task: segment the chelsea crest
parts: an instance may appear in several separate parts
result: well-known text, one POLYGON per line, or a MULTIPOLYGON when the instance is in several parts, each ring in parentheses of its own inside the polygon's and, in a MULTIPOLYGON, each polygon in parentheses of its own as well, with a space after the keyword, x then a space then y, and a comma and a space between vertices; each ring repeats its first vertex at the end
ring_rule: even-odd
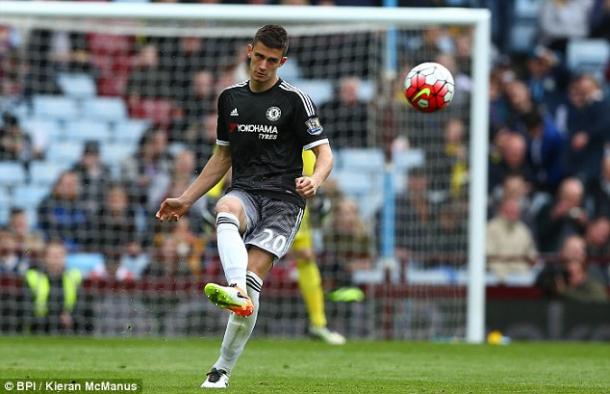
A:
POLYGON ((273 106, 267 109, 266 113, 266 117, 269 121, 273 121, 273 122, 277 121, 280 117, 281 115, 281 111, 279 107, 273 106))

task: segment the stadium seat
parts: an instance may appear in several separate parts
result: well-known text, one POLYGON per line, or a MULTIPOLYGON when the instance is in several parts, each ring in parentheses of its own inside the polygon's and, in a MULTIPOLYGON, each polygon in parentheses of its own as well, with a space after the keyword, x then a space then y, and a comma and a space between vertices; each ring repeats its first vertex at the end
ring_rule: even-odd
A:
POLYGON ((10 206, 11 200, 6 188, 0 186, 0 225, 5 225, 8 220, 10 210, 10 206))
POLYGON ((382 177, 372 175, 368 173, 358 172, 346 168, 338 171, 333 171, 332 178, 336 180, 340 189, 349 196, 360 196, 372 193, 375 193, 382 189, 382 177))
POLYGON ((110 128, 107 122, 88 120, 77 120, 79 121, 67 122, 64 133, 66 141, 83 142, 90 140, 94 140, 103 143, 110 141, 111 137, 111 133, 110 128))
POLYGON ((106 272, 104 259, 102 255, 98 253, 72 253, 67 255, 66 264, 67 269, 78 269, 84 278, 86 278, 93 275, 104 276, 106 272))
POLYGON ((423 149, 410 149, 398 154, 393 157, 393 161, 396 169, 399 171, 408 171, 410 168, 415 167, 423 166, 425 163, 425 153, 423 149))
POLYGON ((380 193, 376 194, 370 193, 360 196, 355 196, 354 199, 358 206, 359 214, 361 219, 366 223, 371 223, 376 214, 382 206, 384 196, 380 193))
POLYGON ((22 185, 14 189, 12 195, 13 202, 13 206, 14 206, 26 209, 36 209, 41 201, 49 194, 50 190, 49 186, 43 186, 31 184, 26 185, 22 185))
POLYGON ((120 98, 98 98, 100 97, 87 100, 83 103, 83 117, 92 120, 112 122, 124 121, 127 117, 127 109, 124 101, 120 98))
POLYGON ((120 143, 137 144, 141 137, 148 127, 150 127, 150 122, 145 120, 128 120, 126 121, 118 122, 114 125, 113 134, 112 132, 113 137, 112 140, 116 143, 120 143))
POLYGON ((70 74, 63 73, 59 75, 57 79, 58 84, 65 95, 73 98, 80 99, 94 97, 96 94, 96 88, 94 79, 89 75, 84 73, 70 74))
POLYGON ((75 119, 80 115, 76 101, 71 98, 63 96, 52 96, 40 95, 33 98, 33 111, 35 117, 64 120, 75 119))
POLYGON ((36 135, 43 135, 44 141, 61 141, 64 137, 63 129, 58 121, 53 119, 37 118, 27 118, 22 121, 23 130, 31 137, 35 138, 36 135))
POLYGON ((2 161, 4 162, 0 162, 0 187, 12 187, 20 185, 25 183, 26 177, 25 171, 23 167, 20 163, 7 161, 2 161))
POLYGON ((342 168, 353 171, 382 172, 384 168, 384 155, 381 149, 354 149, 350 148, 341 150, 340 155, 342 163, 342 168))
POLYGON ((64 171, 69 167, 69 163, 62 163, 47 161, 35 161, 31 163, 30 170, 30 183, 35 186, 40 187, 48 187, 53 185, 63 171, 64 171))
POLYGON ((101 146, 101 158, 104 163, 111 165, 120 163, 126 158, 134 151, 135 147, 134 145, 130 145, 117 143, 111 144, 105 144, 101 146))
POLYGON ((595 74, 600 74, 596 76, 602 77, 602 73, 607 63, 610 59, 610 43, 603 39, 583 39, 581 40, 572 40, 568 43, 567 50, 567 63, 570 70, 578 72, 587 72, 595 74))
POLYGON ((300 80, 294 82, 295 86, 310 96, 313 101, 318 107, 324 103, 332 100, 333 96, 333 86, 331 82, 326 80, 300 80))
POLYGON ((82 156, 83 147, 81 143, 73 142, 60 142, 56 143, 51 143, 48 147, 46 154, 46 158, 47 160, 61 165, 65 165, 69 166, 78 160, 82 156))
POLYGON ((376 85, 374 81, 366 80, 361 80, 360 87, 358 91, 358 98, 363 101, 368 102, 372 101, 375 97, 376 91, 376 85))

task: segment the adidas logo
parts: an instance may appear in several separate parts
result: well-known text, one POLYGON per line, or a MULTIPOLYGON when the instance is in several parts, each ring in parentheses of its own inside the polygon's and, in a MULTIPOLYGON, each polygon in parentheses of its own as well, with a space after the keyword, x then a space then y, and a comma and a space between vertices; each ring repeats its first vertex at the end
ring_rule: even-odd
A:
POLYGON ((234 108, 230 114, 230 116, 235 117, 235 116, 239 116, 237 108, 234 108))

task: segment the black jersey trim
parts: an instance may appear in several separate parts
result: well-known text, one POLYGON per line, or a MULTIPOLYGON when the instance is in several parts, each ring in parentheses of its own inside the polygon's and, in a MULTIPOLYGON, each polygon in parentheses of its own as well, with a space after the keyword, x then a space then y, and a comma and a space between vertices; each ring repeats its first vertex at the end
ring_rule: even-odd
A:
POLYGON ((309 97, 303 92, 297 88, 289 84, 284 81, 283 80, 279 87, 285 90, 293 92, 297 94, 301 99, 303 103, 307 113, 308 117, 315 116, 315 112, 314 108, 313 103, 309 97))
POLYGON ((327 139, 321 139, 308 144, 302 147, 303 150, 308 150, 316 146, 318 146, 324 144, 329 144, 329 140, 327 139))

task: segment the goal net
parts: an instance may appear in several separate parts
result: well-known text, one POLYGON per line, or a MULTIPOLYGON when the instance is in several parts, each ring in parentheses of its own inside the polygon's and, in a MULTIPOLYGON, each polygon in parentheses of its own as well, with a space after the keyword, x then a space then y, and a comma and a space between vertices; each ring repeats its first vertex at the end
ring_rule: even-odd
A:
MULTIPOLYGON (((188 8, 202 16, 185 18, 180 6, 122 9, 105 3, 107 14, 73 4, 78 12, 46 16, 22 11, 0 15, 0 71, 3 138, 12 138, 18 147, 0 151, 0 235, 2 332, 69 331, 99 335, 218 335, 224 330, 226 315, 203 298, 202 283, 225 280, 214 243, 213 205, 223 191, 215 190, 200 200, 180 222, 160 225, 153 216, 164 197, 179 195, 199 172, 214 150, 217 94, 226 87, 248 78, 246 51, 254 32, 268 20, 230 21, 232 12, 243 7, 188 8), (77 271, 74 296, 65 292, 67 276, 77 271), (73 321, 67 329, 61 313, 69 309, 73 321), (44 277, 49 278, 50 291, 39 291, 44 277), (66 266, 56 280, 53 266, 66 266)), ((282 23, 290 35, 289 59, 278 75, 311 96, 335 153, 335 168, 320 197, 309 203, 311 247, 321 273, 328 325, 352 338, 442 339, 466 337, 469 242, 471 158, 473 74, 473 25, 461 22, 387 24, 378 20, 296 20, 293 16, 282 23), (410 109, 403 95, 403 78, 411 67, 425 61, 436 61, 451 69, 457 84, 453 104, 437 114, 422 114, 410 109)), ((297 253, 292 253, 276 265, 265 282, 256 335, 298 337, 305 334, 310 323, 298 284, 297 253)), ((300 11, 286 8, 286 15, 300 11)))

